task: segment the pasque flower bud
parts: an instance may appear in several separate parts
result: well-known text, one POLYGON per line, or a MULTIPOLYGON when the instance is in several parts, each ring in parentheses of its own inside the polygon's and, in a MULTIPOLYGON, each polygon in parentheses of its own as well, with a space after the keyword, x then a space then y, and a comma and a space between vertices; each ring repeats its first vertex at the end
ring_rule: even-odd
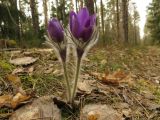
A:
POLYGON ((64 31, 61 25, 57 19, 53 18, 53 19, 49 21, 48 28, 48 32, 52 40, 57 43, 61 43, 64 39, 64 35, 63 31, 64 31))
POLYGON ((89 16, 89 12, 87 8, 85 7, 81 9, 77 14, 73 11, 70 12, 70 30, 73 42, 77 45, 76 46, 77 55, 80 59, 82 57, 86 49, 86 47, 87 47, 95 41, 98 35, 98 32, 96 28, 96 14, 90 15, 89 16))
POLYGON ((64 36, 64 30, 60 23, 57 19, 53 18, 49 21, 48 26, 48 34, 50 39, 47 40, 47 43, 51 45, 51 46, 55 48, 59 55, 62 61, 64 62, 66 61, 66 57, 67 47, 66 40, 64 36))
POLYGON ((85 7, 86 8, 82 8, 77 14, 73 11, 70 12, 70 29, 74 37, 80 41, 84 42, 88 42, 86 41, 90 40, 92 34, 94 30, 94 27, 96 23, 96 16, 95 14, 90 16, 89 17, 89 12, 87 8, 85 7))

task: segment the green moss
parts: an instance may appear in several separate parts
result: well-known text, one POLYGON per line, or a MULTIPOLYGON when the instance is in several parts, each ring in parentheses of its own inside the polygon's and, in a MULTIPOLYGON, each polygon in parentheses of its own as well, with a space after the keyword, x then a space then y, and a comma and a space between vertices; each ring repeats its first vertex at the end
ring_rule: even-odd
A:
MULTIPOLYGON (((54 94, 52 95, 58 94, 56 93, 60 90, 61 92, 62 88, 60 87, 64 87, 63 80, 62 76, 59 76, 59 77, 49 74, 43 75, 45 74, 35 74, 31 76, 29 75, 22 75, 20 76, 22 84, 23 84, 23 88, 26 89, 34 89, 37 95, 43 96, 44 95, 49 95, 54 94)), ((64 88, 63 89, 64 91, 64 88)))
POLYGON ((155 100, 159 105, 160 103, 160 88, 158 87, 157 87, 154 92, 155 97, 156 95, 156 100, 155 100))
POLYGON ((150 91, 154 96, 155 94, 155 102, 159 104, 160 104, 160 88, 154 84, 147 80, 139 80, 135 87, 137 91, 137 92, 142 93, 144 91, 150 91))
POLYGON ((119 69, 123 69, 123 66, 120 64, 116 63, 112 63, 108 65, 111 71, 115 71, 119 69))
POLYGON ((12 70, 13 69, 13 65, 12 65, 6 61, 4 60, 0 60, 0 68, 4 70, 12 70))

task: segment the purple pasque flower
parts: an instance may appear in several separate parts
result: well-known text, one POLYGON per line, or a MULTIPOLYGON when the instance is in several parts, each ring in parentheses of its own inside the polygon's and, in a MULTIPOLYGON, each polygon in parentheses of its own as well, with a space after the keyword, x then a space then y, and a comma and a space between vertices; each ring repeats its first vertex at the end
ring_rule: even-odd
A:
POLYGON ((96 14, 90 15, 89 16, 89 12, 87 8, 85 7, 81 9, 77 14, 73 11, 70 12, 70 29, 71 37, 72 41, 76 44, 76 49, 78 58, 81 58, 86 50, 87 47, 91 47, 91 43, 92 45, 96 42, 98 35, 98 31, 96 25, 96 14))
POLYGON ((77 14, 73 11, 70 12, 70 30, 73 36, 77 39, 82 42, 86 42, 90 40, 91 37, 94 30, 94 29, 96 22, 96 14, 94 14, 90 16, 89 13, 88 9, 85 7, 81 9, 77 14))
POLYGON ((50 37, 53 41, 57 43, 61 43, 64 39, 64 31, 60 23, 57 19, 53 18, 49 21, 48 28, 48 33, 50 37))
POLYGON ((49 39, 47 36, 46 38, 46 42, 50 47, 54 48, 59 55, 62 61, 64 62, 66 61, 66 57, 67 47, 66 40, 64 34, 64 30, 62 26, 58 20, 54 18, 53 18, 49 21, 48 26, 48 33, 49 39))

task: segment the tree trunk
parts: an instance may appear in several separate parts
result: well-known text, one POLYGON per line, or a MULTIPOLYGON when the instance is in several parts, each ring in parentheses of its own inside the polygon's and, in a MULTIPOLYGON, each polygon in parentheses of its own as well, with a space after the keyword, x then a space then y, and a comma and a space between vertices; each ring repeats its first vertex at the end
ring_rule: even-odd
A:
POLYGON ((119 26, 120 28, 119 21, 120 23, 119 12, 119 0, 116 0, 116 12, 117 16, 115 17, 117 17, 116 21, 117 25, 117 41, 120 41, 120 30, 119 26))
MULTIPOLYGON (((23 34, 24 34, 23 31, 23 22, 20 18, 19 25, 20 23, 20 38, 22 38, 23 34)), ((19 0, 19 10, 23 12, 24 12, 24 7, 22 1, 23 0, 19 0)), ((20 43, 21 48, 22 47, 24 43, 23 44, 23 39, 21 39, 20 43)))
POLYGON ((104 41, 104 15, 103 8, 103 4, 102 0, 100 1, 101 11, 101 19, 102 31, 102 38, 104 41))
POLYGON ((126 44, 129 43, 128 38, 128 0, 122 0, 123 14, 123 24, 124 36, 124 40, 126 44))
POLYGON ((57 10, 56 8, 57 18, 59 18, 58 13, 58 9, 59 5, 58 2, 60 1, 56 0, 56 6, 57 10))
POLYGON ((43 6, 44 16, 45 20, 44 18, 45 22, 45 26, 47 30, 48 22, 48 6, 47 8, 48 4, 47 6, 47 0, 43 0, 43 6))
POLYGON ((76 0, 76 10, 78 13, 78 0, 76 0))
POLYGON ((135 28, 134 33, 135 31, 135 44, 137 44, 137 28, 138 27, 134 26, 135 28))
POLYGON ((36 36, 39 36, 39 29, 40 31, 39 26, 39 20, 38 13, 37 9, 36 0, 30 0, 30 4, 32 19, 32 21, 34 32, 36 36))
POLYGON ((71 0, 70 10, 74 10, 74 2, 75 1, 71 0))
POLYGON ((19 15, 18 8, 17 3, 18 5, 17 0, 13 0, 11 1, 13 6, 14 6, 15 12, 15 19, 14 17, 15 23, 15 28, 16 40, 17 38, 20 42, 20 32, 19 19, 19 15))
POLYGON ((94 14, 94 0, 85 0, 85 4, 89 11, 89 12, 91 15, 94 14))
POLYGON ((83 0, 80 0, 80 8, 83 8, 83 0))
POLYGON ((62 8, 62 19, 63 23, 64 23, 66 18, 65 18, 65 0, 60 1, 62 2, 61 5, 62 3, 62 7, 63 9, 64 8, 63 10, 62 8))

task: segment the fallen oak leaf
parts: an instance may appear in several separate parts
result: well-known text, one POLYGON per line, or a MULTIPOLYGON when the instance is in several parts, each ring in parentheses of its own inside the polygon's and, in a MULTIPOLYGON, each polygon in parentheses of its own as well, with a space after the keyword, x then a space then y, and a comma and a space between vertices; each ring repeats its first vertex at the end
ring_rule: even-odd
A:
POLYGON ((107 84, 118 85, 122 83, 130 83, 131 79, 131 77, 129 73, 127 76, 127 74, 120 70, 117 71, 111 74, 108 73, 106 74, 93 72, 93 73, 90 74, 94 76, 99 80, 102 81, 102 82, 107 84))
POLYGON ((96 78, 104 83, 109 84, 119 84, 117 78, 113 77, 113 75, 100 73, 99 73, 94 72, 90 74, 96 77, 96 78))
POLYGON ((14 109, 23 102, 29 100, 31 97, 31 95, 24 95, 20 93, 17 93, 15 96, 11 95, 4 95, 0 96, 0 108, 6 106, 14 109))
POLYGON ((20 78, 16 75, 10 74, 6 76, 7 80, 10 82, 13 87, 15 93, 20 92, 24 94, 26 94, 22 87, 22 84, 20 78))
POLYGON ((11 102, 11 106, 12 108, 16 108, 19 104, 22 104, 20 103, 30 99, 32 97, 29 95, 24 95, 20 93, 18 93, 12 98, 11 102))
POLYGON ((0 108, 4 106, 8 106, 9 108, 10 104, 10 103, 13 97, 13 95, 4 95, 0 96, 0 108))
POLYGON ((122 71, 123 70, 119 70, 115 72, 114 71, 113 76, 116 78, 123 79, 128 76, 127 75, 127 74, 122 71))
POLYGON ((105 77, 105 74, 95 72, 91 72, 90 75, 91 75, 97 78, 97 79, 102 80, 103 77, 105 77))
POLYGON ((119 85, 120 83, 119 79, 112 77, 114 76, 109 75, 108 76, 102 77, 101 81, 107 84, 119 85))

